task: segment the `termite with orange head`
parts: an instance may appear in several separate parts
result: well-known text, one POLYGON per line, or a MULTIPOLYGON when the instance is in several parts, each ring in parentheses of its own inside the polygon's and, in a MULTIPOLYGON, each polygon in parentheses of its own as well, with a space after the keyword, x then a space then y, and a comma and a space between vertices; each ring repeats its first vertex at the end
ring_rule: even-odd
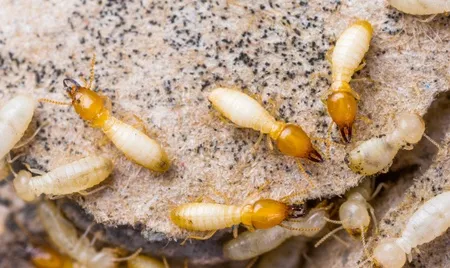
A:
POLYGON ((350 82, 353 75, 362 65, 360 65, 365 55, 369 49, 370 43, 372 37, 373 29, 369 22, 364 20, 359 20, 344 31, 338 39, 332 53, 331 59, 332 69, 332 84, 326 95, 326 101, 329 114, 338 127, 343 139, 347 143, 351 141, 353 124, 355 120, 357 112, 357 100, 359 100, 359 96, 350 86, 350 82))
POLYGON ((389 4, 401 11, 409 14, 418 15, 429 15, 450 12, 450 0, 388 0, 389 4))
POLYGON ((6 162, 6 159, 9 155, 10 150, 13 149, 22 137, 27 129, 32 119, 37 104, 36 100, 29 96, 19 95, 8 101, 0 110, 0 132, 2 136, 2 140, 0 143, 0 180, 6 178, 9 174, 8 166, 6 162))
POLYGON ((117 267, 117 262, 124 261, 132 258, 139 254, 140 250, 129 257, 123 258, 117 258, 116 254, 112 248, 104 248, 100 251, 97 251, 96 249, 85 236, 78 237, 77 230, 68 220, 64 218, 62 214, 53 203, 47 201, 41 203, 38 208, 38 215, 51 241, 56 247, 61 252, 68 255, 78 263, 89 268, 99 267, 106 268, 110 268, 117 267))
POLYGON ((27 250, 30 254, 30 259, 34 266, 38 268, 73 268, 74 264, 72 260, 68 257, 61 254, 48 246, 44 245, 42 246, 38 246, 30 248, 27 250))
POLYGON ((417 144, 421 139, 423 135, 439 148, 438 144, 425 134, 425 124, 421 116, 415 113, 404 112, 398 115, 396 127, 393 132, 364 141, 351 151, 345 158, 345 160, 352 171, 364 175, 372 175, 381 172, 386 172, 391 165, 394 158, 401 148, 411 150, 413 144, 417 144))
MULTIPOLYGON (((68 164, 59 167, 47 173, 43 173, 39 176, 33 177, 30 172, 23 170, 19 172, 13 182, 15 188, 18 196, 26 201, 32 201, 37 198, 40 194, 55 195, 63 195, 81 192, 98 184, 107 178, 111 173, 113 169, 113 165, 110 159, 98 156, 90 156, 68 164)), ((34 172, 40 172, 36 170, 30 170, 34 172)))
POLYGON ((406 224, 400 237, 398 238, 390 238, 383 240, 377 244, 371 258, 377 266, 385 268, 402 268, 406 262, 406 256, 407 254, 410 262, 412 260, 411 251, 421 245, 431 241, 445 233, 450 226, 450 192, 445 192, 432 198, 423 204, 410 218, 406 224))
POLYGON ((293 236, 298 236, 313 237, 323 229, 326 224, 325 217, 329 217, 327 211, 323 209, 314 209, 309 212, 307 216, 299 218, 289 225, 289 230, 280 226, 276 226, 269 229, 261 229, 252 232, 248 231, 229 241, 224 245, 223 249, 225 257, 231 260, 244 260, 256 257, 274 249, 293 236))
MULTIPOLYGON (((134 127, 123 122, 111 115, 109 104, 110 100, 106 97, 99 94, 91 89, 94 77, 95 54, 92 61, 92 66, 90 78, 90 82, 83 86, 72 79, 64 79, 63 84, 72 101, 71 103, 78 115, 92 126, 101 129, 105 134, 125 156, 140 165, 151 170, 159 172, 165 172, 170 166, 170 162, 166 153, 159 143, 134 127)), ((59 103, 46 99, 41 99, 44 101, 59 103)))
POLYGON ((211 231, 205 237, 189 236, 188 238, 204 240, 212 237, 217 230, 235 226, 242 223, 247 228, 251 230, 258 229, 267 229, 279 225, 285 228, 290 228, 282 223, 293 218, 298 218, 304 214, 305 204, 288 204, 283 202, 294 195, 290 195, 278 201, 271 199, 260 199, 255 202, 245 202, 241 206, 210 203, 189 203, 178 206, 171 211, 170 216, 173 223, 184 229, 192 231, 211 231))

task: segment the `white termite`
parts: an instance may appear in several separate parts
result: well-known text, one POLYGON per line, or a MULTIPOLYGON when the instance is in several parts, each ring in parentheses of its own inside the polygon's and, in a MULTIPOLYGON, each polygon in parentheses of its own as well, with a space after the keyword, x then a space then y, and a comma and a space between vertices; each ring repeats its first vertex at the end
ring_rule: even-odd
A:
POLYGON ((51 241, 56 247, 61 252, 68 255, 80 264, 89 268, 108 268, 117 267, 116 262, 124 261, 132 258, 140 252, 140 249, 134 254, 129 257, 123 258, 118 258, 114 252, 115 250, 111 248, 104 248, 98 252, 85 235, 79 237, 76 228, 66 219, 63 216, 53 203, 46 201, 38 205, 38 215, 51 241))
POLYGON ((395 130, 388 134, 372 138, 361 143, 349 153, 347 155, 345 160, 352 171, 364 175, 372 175, 381 172, 386 172, 391 165, 394 158, 400 149, 410 150, 412 149, 412 145, 418 143, 424 135, 436 145, 429 137, 424 134, 425 130, 425 124, 421 117, 417 114, 403 112, 397 118, 397 122, 395 130))
POLYGON ((166 267, 164 263, 159 260, 156 259, 148 256, 140 255, 127 261, 127 267, 130 268, 164 268, 166 267))
POLYGON ((388 0, 391 5, 402 12, 414 15, 426 15, 437 14, 441 13, 450 12, 450 0, 388 0))
POLYGON ((445 233, 450 226, 450 191, 439 194, 423 204, 409 219, 400 237, 394 239, 392 238, 381 241, 375 248, 373 254, 373 259, 376 265, 386 268, 401 268, 406 262, 406 254, 411 262, 412 259, 411 254, 412 249, 431 241, 445 233))
POLYGON ((235 239, 229 241, 225 244, 223 249, 225 257, 232 260, 246 260, 260 255, 277 247, 289 238, 293 236, 300 236, 312 237, 321 231, 326 224, 325 218, 328 214, 324 209, 311 211, 306 217, 300 218, 290 224, 288 229, 285 227, 278 226, 268 229, 259 229, 253 232, 248 231, 241 234, 235 239))
MULTIPOLYGON (((23 170, 19 172, 13 182, 14 186, 19 197, 27 201, 32 201, 41 194, 54 195, 63 195, 81 192, 98 184, 107 178, 111 173, 113 169, 113 165, 110 159, 99 156, 90 156, 59 167, 47 173, 43 173, 39 176, 33 177, 30 172, 23 170)), ((31 170, 34 172, 39 172, 35 170, 31 170)))

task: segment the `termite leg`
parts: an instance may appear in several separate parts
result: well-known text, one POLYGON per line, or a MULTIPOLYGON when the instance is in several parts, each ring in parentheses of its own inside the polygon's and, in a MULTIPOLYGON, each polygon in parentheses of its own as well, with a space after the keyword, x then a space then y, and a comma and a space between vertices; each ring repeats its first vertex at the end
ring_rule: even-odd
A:
POLYGON ((213 198, 206 196, 200 196, 195 199, 194 200, 195 203, 200 203, 206 200, 208 202, 212 203, 216 203, 216 202, 213 198))
POLYGON ((140 249, 137 249, 134 253, 129 256, 120 258, 113 258, 113 261, 116 262, 120 262, 129 260, 135 258, 139 255, 142 250, 142 248, 138 248, 140 249))
POLYGON ((363 59, 362 63, 356 68, 354 72, 357 72, 363 69, 366 65, 366 61, 367 60, 363 59))
POLYGON ((85 191, 87 190, 80 191, 77 193, 83 196, 85 196, 93 194, 102 190, 106 188, 111 188, 112 190, 112 187, 108 185, 103 185, 99 187, 98 187, 95 189, 91 191, 85 191))
POLYGON ((269 149, 269 150, 273 151, 274 149, 272 141, 269 135, 266 135, 266 140, 267 146, 269 149))
POLYGON ((166 257, 164 256, 162 256, 163 263, 165 268, 170 268, 169 264, 166 257))
POLYGON ((351 246, 341 238, 335 234, 333 234, 332 237, 337 241, 342 244, 347 248, 348 248, 351 246))
POLYGON ((264 136, 264 133, 260 132, 260 134, 257 140, 253 146, 251 152, 252 156, 255 155, 264 136))
POLYGON ((185 258, 183 264, 183 268, 188 268, 189 259, 187 258, 185 258))
POLYGON ((372 124, 373 122, 369 117, 362 115, 357 115, 357 119, 358 119, 365 122, 367 124, 372 124))
POLYGON ((423 136, 430 142, 437 147, 438 151, 438 154, 441 154, 439 153, 443 150, 442 149, 438 142, 437 142, 431 138, 431 137, 424 133, 423 136))
POLYGON ((5 161, 6 159, 6 165, 7 163, 8 167, 13 175, 15 176, 13 177, 17 177, 17 173, 14 170, 12 166, 12 165, 16 159, 17 158, 25 154, 25 153, 17 155, 17 156, 12 159, 11 160, 11 156, 10 153, 8 153, 5 160, 1 160, 1 161, 5 161))
POLYGON ((319 240, 314 246, 316 248, 325 241, 331 236, 335 234, 337 232, 345 228, 342 226, 339 227, 333 230, 319 240))
POLYGON ((368 203, 367 202, 368 209, 371 215, 375 229, 375 233, 378 235, 379 230, 378 229, 377 219, 376 218, 374 208, 368 203))
POLYGON ((361 224, 360 231, 361 235, 361 239, 363 246, 364 252, 368 258, 370 258, 370 254, 367 248, 366 242, 365 241, 364 228, 361 224))
POLYGON ((304 175, 306 179, 311 187, 311 188, 315 188, 316 187, 315 185, 310 178, 309 174, 306 171, 303 166, 303 165, 299 159, 296 159, 297 163, 297 165, 299 169, 304 175))
POLYGON ((244 267, 246 268, 252 268, 255 264, 257 261, 259 257, 260 256, 255 256, 257 257, 252 258, 249 263, 244 267))
POLYGON ((33 134, 27 139, 23 142, 19 144, 14 146, 13 149, 17 149, 22 147, 26 145, 31 142, 34 138, 40 131, 41 129, 50 124, 47 122, 45 122, 37 128, 33 134))
POLYGON ((373 193, 367 201, 369 201, 376 197, 380 192, 382 188, 388 189, 390 187, 385 183, 380 183, 377 187, 373 193))
POLYGON ((311 140, 316 141, 321 141, 326 144, 327 150, 327 158, 330 159, 332 158, 330 158, 331 142, 332 142, 331 139, 328 138, 328 139, 316 137, 311 137, 311 140))
POLYGON ((28 170, 33 173, 40 175, 43 175, 47 173, 38 169, 31 168, 29 164, 25 163, 22 164, 28 169, 26 170, 28 170))
POLYGON ((332 54, 334 50, 334 46, 333 46, 326 52, 325 56, 326 60, 331 64, 332 64, 332 54))
POLYGON ((190 235, 179 245, 184 245, 188 239, 205 240, 210 239, 217 231, 218 230, 214 230, 212 231, 211 231, 207 234, 204 236, 198 236, 190 235))
POLYGON ((234 225, 232 226, 233 238, 237 238, 238 236, 238 228, 239 226, 238 225, 234 225))

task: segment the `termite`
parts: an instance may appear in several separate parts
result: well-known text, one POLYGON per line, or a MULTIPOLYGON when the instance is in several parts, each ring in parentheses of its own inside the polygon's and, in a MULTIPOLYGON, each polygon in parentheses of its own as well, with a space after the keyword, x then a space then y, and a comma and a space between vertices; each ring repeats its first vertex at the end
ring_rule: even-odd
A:
POLYGON ((412 149, 412 145, 418 143, 421 139, 424 136, 439 148, 438 144, 425 134, 425 124, 423 120, 418 114, 403 112, 397 118, 396 128, 391 133, 372 138, 363 142, 346 155, 345 160, 351 170, 359 174, 366 175, 372 175, 381 172, 386 172, 392 164, 394 158, 400 149, 410 150, 412 149))
POLYGON ((109 268, 116 267, 116 262, 124 261, 134 257, 140 252, 138 251, 129 257, 123 258, 117 258, 113 248, 104 248, 100 251, 97 251, 87 238, 86 236, 78 237, 76 228, 67 220, 63 216, 53 203, 46 201, 39 204, 38 209, 38 215, 51 241, 59 251, 66 254, 80 264, 90 268, 100 267, 105 268, 109 268))
POLYGON ((37 101, 30 96, 18 95, 7 102, 0 110, 0 132, 2 135, 2 140, 0 143, 0 180, 6 178, 9 174, 9 168, 6 161, 9 156, 9 152, 16 146, 21 148, 17 144, 21 138, 22 138, 30 123, 34 114, 35 109, 37 105, 37 101))
MULTIPOLYGON (((170 166, 170 162, 166 153, 159 143, 134 127, 125 123, 111 115, 110 100, 91 89, 94 78, 95 54, 91 64, 90 82, 82 86, 74 80, 69 78, 63 80, 63 84, 72 101, 71 104, 79 116, 93 127, 101 129, 105 134, 125 156, 140 165, 153 171, 162 172, 166 171, 170 166)), ((46 99, 41 99, 41 101, 46 101, 51 103, 62 104, 63 103, 46 99)))
POLYGON ((401 268, 406 262, 406 255, 408 255, 408 261, 412 260, 411 252, 413 248, 417 250, 417 247, 431 241, 445 233, 450 226, 450 192, 444 192, 432 198, 426 202, 411 216, 399 238, 389 238, 378 243, 373 252, 373 260, 376 265, 386 268, 401 268))
POLYGON ((55 195, 64 195, 74 193, 81 192, 98 184, 107 178, 111 173, 113 169, 113 165, 110 159, 99 156, 89 156, 68 164, 59 167, 47 173, 41 172, 34 169, 29 170, 35 173, 40 173, 40 176, 32 177, 32 175, 29 171, 22 170, 17 174, 13 182, 14 186, 19 197, 26 201, 34 201, 40 194, 55 195))
POLYGON ((223 246, 224 256, 231 260, 243 260, 250 259, 272 250, 280 245, 289 238, 293 236, 300 236, 313 237, 323 229, 326 224, 325 217, 328 217, 328 213, 322 209, 317 210, 313 210, 306 216, 298 219, 290 225, 290 229, 287 229, 280 226, 276 226, 269 229, 261 229, 252 232, 248 231, 241 234, 235 239, 229 241, 223 246))
POLYGON ((346 201, 342 203, 339 209, 339 221, 327 219, 324 220, 337 224, 341 224, 342 226, 333 230, 316 243, 314 247, 318 247, 321 244, 328 238, 344 228, 351 236, 360 235, 365 247, 364 235, 367 231, 371 222, 371 217, 372 217, 376 232, 378 232, 376 223, 377 223, 373 207, 367 202, 376 196, 385 185, 384 183, 380 183, 374 191, 373 180, 366 179, 358 186, 349 190, 346 194, 346 201))
MULTIPOLYGON (((227 88, 217 88, 210 93, 208 97, 214 108, 220 112, 224 116, 240 127, 250 128, 261 132, 261 135, 267 134, 275 141, 278 148, 283 154, 294 157, 308 159, 314 162, 323 162, 323 158, 312 145, 311 140, 301 127, 293 124, 288 124, 284 122, 276 120, 259 102, 239 90, 227 88)), ((300 162, 298 162, 301 170, 304 170, 300 162)))
POLYGON ((168 268, 168 265, 164 258, 164 263, 154 258, 147 256, 141 255, 139 255, 134 258, 127 261, 127 267, 130 268, 168 268))
POLYGON ((184 229, 192 231, 210 231, 205 237, 192 236, 186 237, 202 240, 206 240, 213 236, 217 230, 235 226, 242 223, 248 230, 261 229, 267 229, 279 225, 285 228, 290 228, 282 223, 283 221, 300 217, 304 210, 304 204, 287 204, 283 201, 293 195, 281 199, 282 201, 278 201, 271 199, 260 199, 255 202, 246 202, 241 206, 210 203, 189 203, 178 206, 171 211, 170 216, 173 223, 184 229))
POLYGON ((345 142, 350 142, 352 137, 352 129, 357 113, 357 102, 360 96, 353 90, 349 84, 354 73, 363 68, 365 64, 361 64, 362 61, 369 48, 373 32, 373 28, 369 22, 365 20, 359 20, 346 29, 340 36, 337 41, 335 46, 332 51, 331 59, 332 69, 332 84, 326 95, 326 100, 328 111, 332 119, 339 129, 342 137, 345 142))
POLYGON ((450 11, 450 0, 389 0, 390 5, 403 12, 414 15, 427 15, 443 13, 450 11))

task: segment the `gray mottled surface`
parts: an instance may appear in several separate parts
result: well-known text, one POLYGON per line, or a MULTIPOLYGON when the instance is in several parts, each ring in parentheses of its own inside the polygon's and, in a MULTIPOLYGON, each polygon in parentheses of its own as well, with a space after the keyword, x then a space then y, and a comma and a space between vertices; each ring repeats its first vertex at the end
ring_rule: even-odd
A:
MULTIPOLYGON (((85 1, 45 1, 37 2, 4 0, 0 12, 0 103, 19 92, 66 101, 61 80, 67 77, 88 76, 90 56, 97 53, 96 83, 100 91, 112 99, 114 115, 122 119, 131 113, 139 115, 146 123, 151 136, 157 138, 166 148, 173 161, 172 169, 163 176, 144 170, 126 160, 111 144, 99 146, 103 134, 83 123, 71 108, 44 104, 38 107, 32 128, 45 122, 51 123, 24 152, 28 155, 24 160, 35 167, 47 170, 89 154, 100 154, 113 156, 116 168, 106 190, 86 197, 72 196, 97 222, 112 226, 136 226, 148 240, 164 242, 169 238, 182 238, 186 234, 169 222, 168 213, 173 204, 187 202, 200 195, 212 195, 213 188, 225 193, 234 193, 230 196, 232 203, 239 204, 245 196, 267 180, 272 183, 263 196, 276 198, 307 187, 306 181, 291 158, 272 152, 263 143, 254 158, 246 157, 258 137, 257 132, 237 128, 220 120, 206 99, 208 92, 217 86, 236 86, 261 96, 267 108, 274 102, 280 106, 275 113, 277 118, 299 124, 314 137, 325 137, 330 121, 320 97, 328 90, 330 67, 324 56, 342 31, 357 18, 369 19, 375 27, 375 33, 367 59, 367 66, 356 78, 372 78, 353 82, 352 86, 361 95, 360 114, 371 118, 372 124, 357 121, 354 143, 346 147, 332 145, 330 159, 323 165, 304 163, 318 187, 306 197, 313 198, 339 195, 358 183, 360 177, 350 172, 343 162, 344 155, 356 142, 392 129, 392 115, 404 110, 416 111, 424 115, 437 93, 449 90, 449 17, 442 15, 427 23, 389 8, 384 1, 214 1, 127 1, 121 2, 85 1)), ((323 154, 327 150, 322 142, 316 142, 323 154)))

